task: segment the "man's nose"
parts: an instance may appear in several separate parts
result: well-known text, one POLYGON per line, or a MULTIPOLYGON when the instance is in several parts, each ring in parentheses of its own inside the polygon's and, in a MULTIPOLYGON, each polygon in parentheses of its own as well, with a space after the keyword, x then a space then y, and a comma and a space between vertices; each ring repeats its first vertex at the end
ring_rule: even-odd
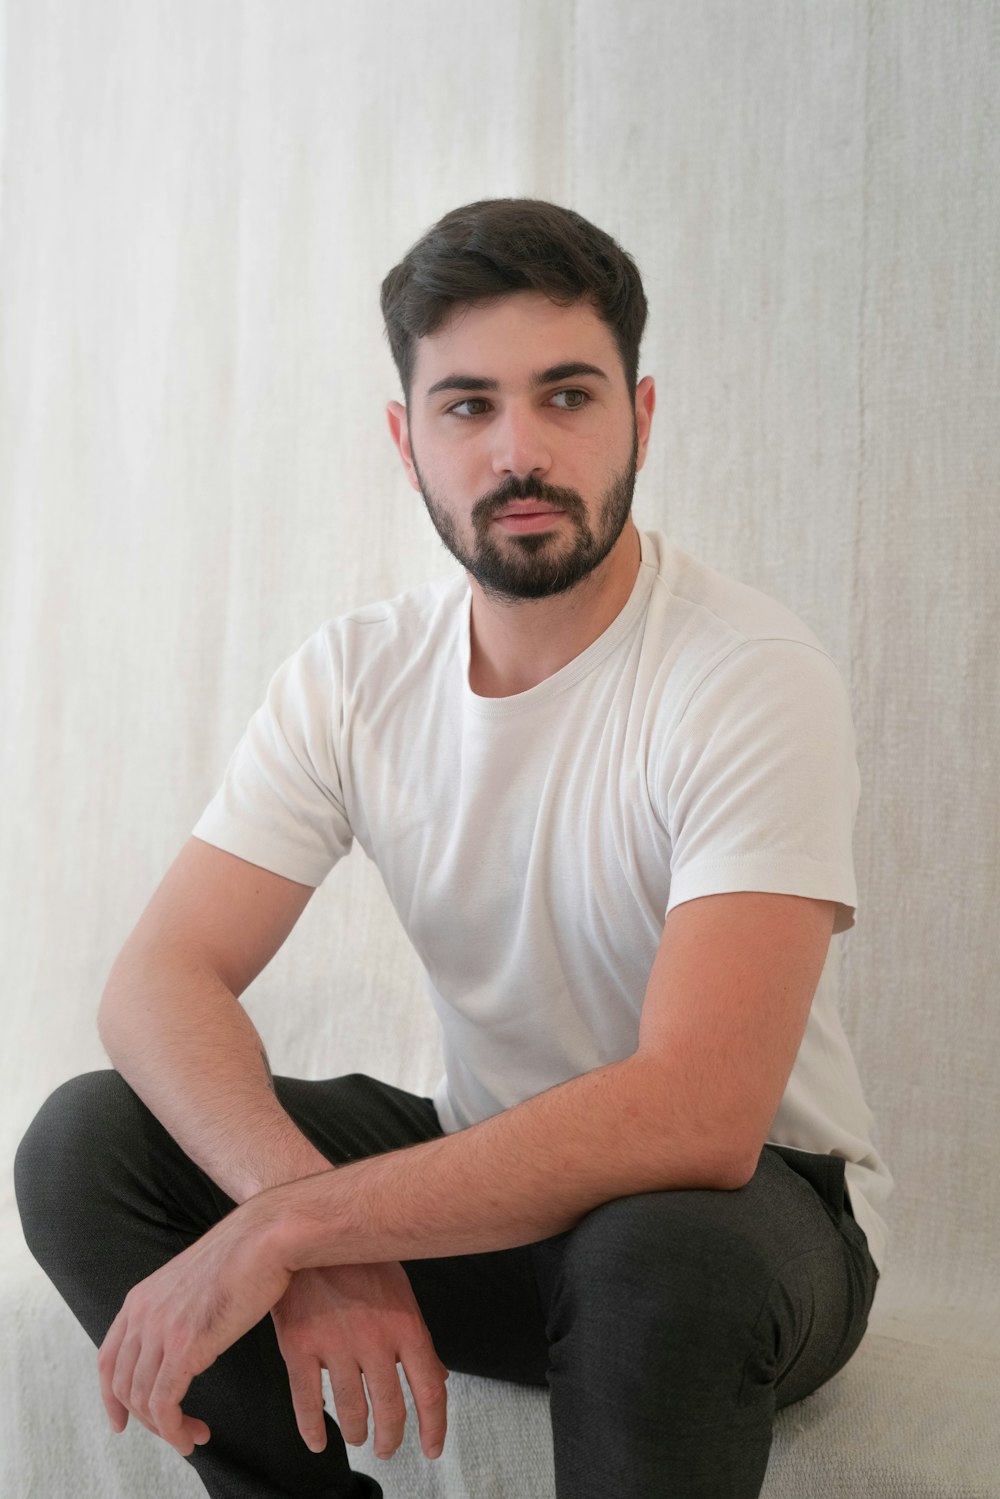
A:
POLYGON ((551 464, 551 452, 541 417, 533 411, 514 405, 501 414, 493 424, 491 434, 493 471, 499 476, 510 475, 542 477, 549 472, 551 464))

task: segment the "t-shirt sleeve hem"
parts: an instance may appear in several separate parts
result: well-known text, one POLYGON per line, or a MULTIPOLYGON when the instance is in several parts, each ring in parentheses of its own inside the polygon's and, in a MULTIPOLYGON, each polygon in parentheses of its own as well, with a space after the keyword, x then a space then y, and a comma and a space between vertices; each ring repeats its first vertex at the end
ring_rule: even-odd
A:
POLYGON ((857 902, 856 880, 840 867, 810 860, 796 859, 759 861, 751 856, 697 864, 684 868, 671 878, 670 892, 664 918, 675 907, 687 901, 709 895, 745 891, 788 894, 837 902, 833 935, 854 927, 857 902))
POLYGON ((246 826, 237 826, 230 822, 222 823, 206 815, 201 818, 192 830, 192 835, 210 844, 262 868, 296 882, 316 888, 321 884, 332 867, 331 862, 314 857, 274 836, 246 826))

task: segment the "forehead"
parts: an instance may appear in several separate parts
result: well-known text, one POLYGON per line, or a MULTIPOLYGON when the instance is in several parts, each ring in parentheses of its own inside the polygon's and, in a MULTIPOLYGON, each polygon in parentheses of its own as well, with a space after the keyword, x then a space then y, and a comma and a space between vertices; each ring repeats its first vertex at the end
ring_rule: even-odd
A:
POLYGON ((496 379, 503 385, 522 385, 533 371, 558 362, 585 361, 600 366, 614 379, 618 352, 611 331, 586 301, 561 307, 539 292, 520 292, 481 306, 457 308, 438 330, 417 340, 414 373, 415 392, 424 396, 429 385, 452 371, 496 379))

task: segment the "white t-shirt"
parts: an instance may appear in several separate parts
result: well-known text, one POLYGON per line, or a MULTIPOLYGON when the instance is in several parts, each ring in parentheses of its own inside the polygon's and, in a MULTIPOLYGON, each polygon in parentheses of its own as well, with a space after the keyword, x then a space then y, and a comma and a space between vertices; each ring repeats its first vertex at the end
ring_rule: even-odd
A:
MULTIPOLYGON (((641 564, 628 602, 602 635, 566 666, 528 691, 501 698, 480 698, 469 687, 471 589, 465 574, 439 579, 323 623, 275 673, 193 835, 287 878, 316 887, 357 840, 374 863, 424 968, 428 992, 441 1023, 446 1072, 433 1094, 441 1126, 450 1134, 578 1075, 634 1054, 646 987, 668 910, 695 897, 749 889, 837 901, 834 934, 852 927, 857 898, 851 843, 860 787, 849 698, 837 667, 806 625, 777 601, 698 562, 657 532, 641 532, 641 564)), ((870 1137, 871 1117, 837 1007, 835 943, 831 945, 796 1061, 768 1141, 843 1158, 851 1206, 881 1270, 887 1231, 879 1212, 894 1184, 870 1137)))

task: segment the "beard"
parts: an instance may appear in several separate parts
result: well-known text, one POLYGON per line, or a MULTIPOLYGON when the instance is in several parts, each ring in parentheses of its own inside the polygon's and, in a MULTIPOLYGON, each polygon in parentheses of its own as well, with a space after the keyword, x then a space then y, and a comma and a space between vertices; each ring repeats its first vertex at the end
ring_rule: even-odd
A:
POLYGON ((637 473, 638 429, 633 421, 633 445, 628 465, 613 479, 601 498, 593 528, 579 492, 548 486, 533 478, 510 478, 501 487, 477 500, 470 515, 476 539, 471 550, 460 538, 450 514, 433 497, 419 469, 411 435, 411 457, 428 514, 446 550, 474 577, 489 600, 500 604, 559 595, 577 586, 608 556, 622 532, 630 515, 637 473), (532 499, 562 509, 566 515, 550 530, 517 534, 503 531, 492 524, 493 518, 511 502, 532 499), (571 530, 571 540, 561 532, 571 530))

